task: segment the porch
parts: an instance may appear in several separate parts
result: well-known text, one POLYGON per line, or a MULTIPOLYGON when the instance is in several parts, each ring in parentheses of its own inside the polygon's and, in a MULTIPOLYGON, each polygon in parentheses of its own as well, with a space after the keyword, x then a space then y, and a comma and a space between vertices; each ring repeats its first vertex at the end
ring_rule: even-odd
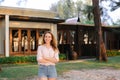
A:
MULTIPOLYGON (((59 23, 57 29, 58 33, 58 40, 60 52, 66 54, 68 57, 68 59, 72 59, 72 53, 74 50, 77 54, 79 58, 88 57, 95 57, 97 53, 96 52, 96 36, 95 27, 92 25, 88 25, 76 24, 78 23, 74 24, 61 23, 60 25, 59 23)), ((103 33, 103 37, 105 45, 107 50, 119 50, 120 48, 120 27, 115 27, 111 26, 113 27, 108 26, 106 27, 107 26, 102 26, 103 33)))

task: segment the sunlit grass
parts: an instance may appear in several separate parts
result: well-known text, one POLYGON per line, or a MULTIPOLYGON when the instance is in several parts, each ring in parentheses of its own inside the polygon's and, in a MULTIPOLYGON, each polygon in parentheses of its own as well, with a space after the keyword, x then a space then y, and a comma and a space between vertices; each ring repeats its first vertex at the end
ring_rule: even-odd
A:
POLYGON ((73 70, 87 69, 98 69, 107 68, 120 69, 120 65, 119 60, 120 62, 120 56, 115 56, 117 57, 112 57, 108 58, 108 62, 103 62, 95 61, 95 59, 85 61, 81 62, 78 62, 74 63, 76 62, 72 63, 73 62, 69 63, 59 63, 57 66, 58 71, 60 74, 64 72, 65 71, 71 70, 75 69, 73 70))
POLYGON ((33 65, 29 64, 31 65, 27 64, 25 66, 25 63, 22 67, 21 65, 19 66, 20 65, 15 66, 15 64, 12 68, 12 66, 8 67, 2 67, 2 72, 0 72, 0 77, 3 78, 12 78, 10 79, 14 78, 15 80, 19 80, 17 79, 22 80, 25 78, 29 76, 29 77, 32 76, 37 75, 38 65, 33 64, 35 65, 33 65))

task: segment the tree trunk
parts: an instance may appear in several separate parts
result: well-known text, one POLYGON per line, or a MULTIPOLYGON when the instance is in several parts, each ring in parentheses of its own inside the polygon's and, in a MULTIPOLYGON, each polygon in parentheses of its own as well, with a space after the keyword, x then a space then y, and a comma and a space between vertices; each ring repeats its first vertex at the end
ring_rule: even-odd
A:
POLYGON ((100 61, 107 61, 106 49, 104 43, 102 35, 101 23, 100 14, 99 4, 99 0, 92 0, 94 9, 93 10, 94 18, 94 22, 96 29, 96 47, 97 55, 96 59, 100 61))
POLYGON ((2 71, 1 66, 0 67, 0 71, 2 71))

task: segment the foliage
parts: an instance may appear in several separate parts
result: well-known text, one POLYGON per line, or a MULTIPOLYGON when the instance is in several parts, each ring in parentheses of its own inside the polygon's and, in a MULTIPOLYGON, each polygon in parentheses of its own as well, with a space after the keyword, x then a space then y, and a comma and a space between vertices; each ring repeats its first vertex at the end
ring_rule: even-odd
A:
POLYGON ((78 15, 80 17, 81 21, 79 21, 83 24, 90 24, 88 23, 93 24, 93 15, 92 11, 93 13, 93 8, 91 4, 91 0, 89 0, 84 3, 84 1, 80 0, 79 0, 75 2, 77 3, 75 3, 76 5, 76 9, 78 9, 74 12, 76 12, 76 17, 78 15), (88 3, 87 4, 87 2, 88 2, 88 3))
POLYGON ((11 56, 9 57, 1 57, 0 59, 0 63, 5 64, 10 64, 13 63, 11 64, 20 63, 25 63, 32 62, 36 62, 36 56, 11 56))
MULTIPOLYGON (((10 64, 23 63, 29 63, 38 62, 36 60, 36 56, 35 55, 33 56, 15 56, 5 57, 1 57, 0 59, 0 63, 3 64, 10 64)), ((59 55, 60 60, 65 60, 66 59, 66 55, 62 53, 60 54, 59 55)))
POLYGON ((107 55, 108 57, 113 56, 120 56, 120 52, 116 50, 107 50, 107 55))
POLYGON ((114 25, 115 22, 113 20, 109 14, 109 12, 111 12, 119 8, 120 8, 120 0, 100 0, 100 7, 101 15, 101 19, 103 23, 107 23, 107 25, 114 25), (106 3, 108 4, 103 4, 106 3))
MULTIPOLYGON (((36 56, 11 56, 9 57, 1 57, 0 59, 0 63, 3 64, 10 64, 23 63, 29 63, 38 62, 36 60, 36 56)), ((119 56, 120 54, 120 52, 116 50, 107 50, 107 54, 108 58, 110 56, 119 56)), ((60 53, 59 56, 60 60, 66 60, 66 55, 64 53, 60 53)))
POLYGON ((93 6, 89 5, 85 5, 85 9, 83 10, 86 15, 87 13, 87 17, 89 20, 93 20, 93 16, 94 18, 93 13, 93 6))
POLYGON ((116 25, 120 25, 120 19, 119 19, 114 23, 115 27, 116 25))
MULTIPOLYGON (((56 9, 54 8, 54 10, 57 10, 58 13, 60 15, 58 17, 63 19, 72 18, 74 16, 73 14, 74 14, 74 9, 76 8, 74 7, 74 2, 72 0, 60 0, 60 1, 58 1, 58 3, 56 5, 57 6, 56 9)), ((52 8, 53 9, 53 7, 52 8)), ((54 6, 55 6, 55 5, 54 6)))
POLYGON ((65 60, 66 59, 66 55, 64 53, 60 53, 59 56, 60 60, 65 60))
MULTIPOLYGON (((73 17, 71 18, 76 17, 78 17, 79 15, 81 23, 86 24, 88 23, 85 23, 90 21, 93 23, 91 24, 95 24, 93 22, 93 16, 94 18, 93 11, 92 0, 88 0, 84 1, 82 0, 78 0, 75 2, 72 0, 59 0, 58 3, 53 4, 50 9, 51 10, 57 12, 58 12, 58 16, 56 16, 63 19, 67 19, 73 17)), ((120 2, 115 0, 100 0, 100 6, 99 4, 100 8, 100 10, 101 16, 100 14, 102 22, 103 23, 109 25, 113 24, 111 25, 115 24, 114 23, 112 19, 108 13, 108 11, 111 11, 109 10, 113 11, 119 8, 120 6, 120 2), (109 9, 104 6, 108 6, 107 5, 103 6, 105 5, 101 3, 109 3, 109 9)))
POLYGON ((80 19, 80 23, 87 24, 87 22, 89 22, 93 24, 93 16, 91 12, 88 11, 90 11, 92 9, 90 5, 91 5, 92 1, 91 3, 91 0, 86 1, 78 0, 75 2, 72 0, 59 0, 58 3, 52 4, 50 10, 54 11, 58 13, 57 17, 61 18, 62 19, 66 19, 75 17, 79 17, 80 19), (87 15, 88 12, 90 13, 88 14, 87 15), (92 20, 89 20, 90 18, 92 20), (89 16, 89 19, 88 18, 89 16))
POLYGON ((94 24, 94 21, 92 20, 87 20, 83 23, 86 24, 94 24))
MULTIPOLYGON (((120 8, 120 0, 107 0, 106 1, 106 2, 109 1, 110 5, 109 6, 111 7, 111 11, 113 11, 119 8, 120 8)), ((105 0, 101 0, 101 1, 105 1, 105 0)))

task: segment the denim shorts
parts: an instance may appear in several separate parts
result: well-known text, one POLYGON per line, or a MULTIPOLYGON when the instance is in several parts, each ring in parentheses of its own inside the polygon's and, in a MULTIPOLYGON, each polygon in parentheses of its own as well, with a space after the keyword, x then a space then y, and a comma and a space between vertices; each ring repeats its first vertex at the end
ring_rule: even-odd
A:
POLYGON ((49 66, 44 65, 40 65, 38 71, 38 77, 41 78, 45 77, 46 78, 57 78, 57 73, 55 65, 47 65, 49 66))

